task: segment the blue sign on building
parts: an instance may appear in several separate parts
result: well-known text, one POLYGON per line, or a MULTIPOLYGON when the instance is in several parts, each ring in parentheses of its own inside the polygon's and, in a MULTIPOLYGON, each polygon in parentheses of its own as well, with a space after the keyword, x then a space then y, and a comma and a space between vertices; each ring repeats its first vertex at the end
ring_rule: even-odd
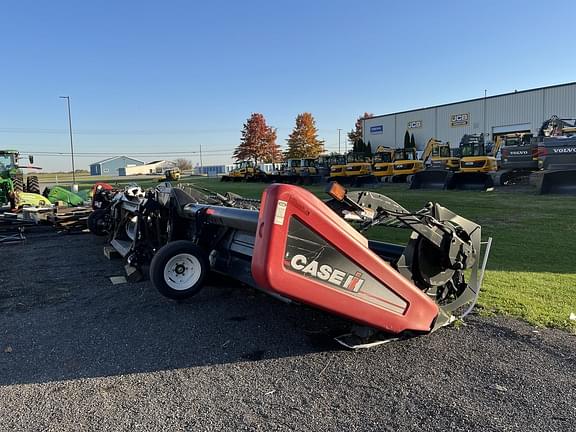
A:
POLYGON ((370 129, 370 134, 383 134, 383 125, 378 125, 374 126, 371 126, 370 129))

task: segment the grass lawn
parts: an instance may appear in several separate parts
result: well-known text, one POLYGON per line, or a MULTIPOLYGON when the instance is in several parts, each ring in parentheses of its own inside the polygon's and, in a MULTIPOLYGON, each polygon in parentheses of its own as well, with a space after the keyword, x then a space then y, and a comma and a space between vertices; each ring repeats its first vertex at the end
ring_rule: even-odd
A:
MULTIPOLYGON (((535 325, 561 328, 576 333, 576 322, 569 319, 570 314, 576 312, 576 196, 540 196, 530 192, 511 192, 501 189, 489 192, 437 191, 411 191, 404 185, 383 184, 377 191, 389 196, 408 209, 415 210, 420 208, 428 201, 437 202, 457 213, 480 224, 483 230, 483 238, 492 237, 494 242, 479 303, 482 314, 503 314, 520 318, 535 325)), ((231 191, 252 198, 258 198, 266 185, 253 183, 223 183, 213 179, 199 178, 183 179, 183 183, 188 182, 219 192, 231 191)), ((367 233, 370 238, 402 243, 407 237, 408 230, 403 230, 379 227, 367 233)), ((324 185, 308 188, 315 193, 323 197, 324 185)), ((145 186, 155 184, 148 181, 145 186)))

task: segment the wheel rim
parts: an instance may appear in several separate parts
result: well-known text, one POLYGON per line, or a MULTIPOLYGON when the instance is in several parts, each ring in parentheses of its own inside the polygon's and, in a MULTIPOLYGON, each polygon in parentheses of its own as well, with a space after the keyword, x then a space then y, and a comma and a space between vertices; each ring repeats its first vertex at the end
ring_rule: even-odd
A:
POLYGON ((202 272, 200 261, 193 255, 185 253, 181 253, 171 258, 164 267, 164 279, 167 285, 172 289, 179 291, 186 290, 192 287, 199 281, 202 272))

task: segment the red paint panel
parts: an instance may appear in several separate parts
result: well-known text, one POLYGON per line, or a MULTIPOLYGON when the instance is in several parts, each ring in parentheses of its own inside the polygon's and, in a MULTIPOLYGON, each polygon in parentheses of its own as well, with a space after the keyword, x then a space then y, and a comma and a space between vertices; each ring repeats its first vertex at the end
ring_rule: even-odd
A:
POLYGON ((273 184, 266 189, 263 195, 252 263, 252 274, 257 283, 263 288, 351 319, 389 332, 398 333, 405 330, 429 331, 439 311, 437 305, 408 280, 403 277, 389 264, 368 249, 366 239, 315 196, 306 190, 293 185, 273 184), (377 292, 364 293, 362 286, 359 292, 338 288, 290 270, 284 257, 288 235, 288 228, 292 217, 295 217, 327 241, 349 259, 353 261, 382 284, 381 293, 377 292), (402 314, 387 308, 383 302, 377 304, 369 300, 373 298, 387 298, 390 290, 407 304, 402 314))

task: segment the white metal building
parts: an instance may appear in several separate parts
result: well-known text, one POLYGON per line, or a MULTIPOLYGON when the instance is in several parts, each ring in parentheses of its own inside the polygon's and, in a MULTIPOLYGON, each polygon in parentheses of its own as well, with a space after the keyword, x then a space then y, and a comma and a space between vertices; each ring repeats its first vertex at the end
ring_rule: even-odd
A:
POLYGON ((128 166, 128 167, 119 169, 118 176, 126 176, 148 174, 153 175, 164 174, 165 170, 172 168, 176 166, 175 162, 164 160, 156 160, 142 165, 134 166, 128 166))
POLYGON ((405 131, 414 135, 417 148, 421 151, 430 137, 450 142, 452 147, 457 147, 464 134, 486 133, 488 140, 495 140, 497 135, 520 132, 531 132, 536 135, 542 123, 553 115, 563 118, 576 118, 576 82, 527 90, 423 108, 378 116, 363 120, 363 139, 366 143, 370 142, 373 150, 379 145, 394 147, 403 147, 405 131))

